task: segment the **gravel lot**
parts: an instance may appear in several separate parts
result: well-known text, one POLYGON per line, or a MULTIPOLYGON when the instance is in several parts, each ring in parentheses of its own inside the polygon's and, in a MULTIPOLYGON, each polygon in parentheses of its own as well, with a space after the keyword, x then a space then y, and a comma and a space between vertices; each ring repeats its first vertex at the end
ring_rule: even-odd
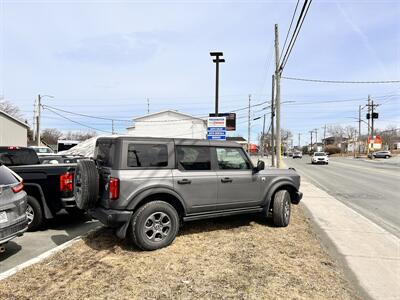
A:
POLYGON ((258 215, 240 216, 211 220, 186 223, 175 241, 170 247, 152 252, 142 252, 115 238, 110 229, 103 228, 39 264, 34 265, 5 280, 0 282, 0 299, 169 299, 217 299, 224 298, 249 299, 359 299, 334 262, 322 249, 300 207, 294 207, 291 223, 288 228, 274 228, 269 221, 265 221, 258 215))

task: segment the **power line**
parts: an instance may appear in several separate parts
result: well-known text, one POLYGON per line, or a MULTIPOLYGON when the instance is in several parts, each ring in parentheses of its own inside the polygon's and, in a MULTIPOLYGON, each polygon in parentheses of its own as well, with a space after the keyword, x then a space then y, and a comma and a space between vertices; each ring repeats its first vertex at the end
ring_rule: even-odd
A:
POLYGON ((378 81, 355 81, 335 80, 330 80, 310 79, 302 78, 290 77, 286 77, 282 76, 281 78, 288 80, 302 81, 307 82, 329 83, 338 84, 383 84, 400 83, 400 80, 396 80, 378 81))
POLYGON ((280 65, 279 69, 281 72, 284 68, 288 60, 297 38, 302 26, 305 18, 307 14, 312 1, 305 0, 301 11, 295 28, 292 36, 287 49, 283 58, 280 65))
POLYGON ((103 117, 95 116, 88 115, 74 112, 61 109, 52 106, 46 105, 42 105, 43 108, 47 107, 48 108, 66 113, 76 115, 85 117, 89 118, 106 120, 113 121, 130 122, 132 121, 127 119, 125 120, 119 119, 115 119, 103 117))
POLYGON ((299 2, 299 0, 297 0, 296 6, 294 11, 293 14, 290 24, 285 40, 280 56, 281 57, 282 57, 283 52, 285 48, 287 42, 291 29, 294 19, 294 18, 296 14, 299 2))
POLYGON ((42 108, 48 110, 61 117, 72 122, 85 127, 93 130, 103 132, 112 134, 112 132, 107 131, 95 128, 82 123, 71 119, 67 117, 62 115, 46 106, 42 108))

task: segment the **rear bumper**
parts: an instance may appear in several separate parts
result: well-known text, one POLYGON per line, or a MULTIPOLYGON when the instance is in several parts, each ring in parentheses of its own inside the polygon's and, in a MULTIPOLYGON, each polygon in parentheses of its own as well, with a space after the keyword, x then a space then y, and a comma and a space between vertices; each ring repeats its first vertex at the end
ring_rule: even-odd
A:
POLYGON ((25 217, 25 220, 1 229, 0 230, 0 245, 5 243, 16 237, 21 236, 22 236, 24 232, 28 229, 28 221, 25 217))
POLYGON ((299 203, 303 196, 303 193, 299 191, 298 192, 297 191, 293 200, 292 198, 292 203, 295 204, 299 204, 299 203))
POLYGON ((98 220, 105 225, 111 227, 116 228, 129 222, 131 218, 133 212, 131 211, 107 209, 100 207, 99 207, 92 209, 88 210, 89 215, 98 220))

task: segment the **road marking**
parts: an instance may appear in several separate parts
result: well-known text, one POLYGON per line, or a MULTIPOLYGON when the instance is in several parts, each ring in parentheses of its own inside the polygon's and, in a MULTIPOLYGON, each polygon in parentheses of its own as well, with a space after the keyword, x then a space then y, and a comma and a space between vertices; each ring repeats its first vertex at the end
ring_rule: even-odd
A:
POLYGON ((340 162, 334 161, 331 160, 330 163, 346 166, 359 169, 364 170, 375 172, 378 172, 387 175, 394 176, 400 178, 400 174, 399 176, 398 173, 394 173, 390 171, 392 170, 382 171, 384 170, 378 170, 374 168, 370 168, 366 167, 351 165, 353 164, 348 164, 340 162))

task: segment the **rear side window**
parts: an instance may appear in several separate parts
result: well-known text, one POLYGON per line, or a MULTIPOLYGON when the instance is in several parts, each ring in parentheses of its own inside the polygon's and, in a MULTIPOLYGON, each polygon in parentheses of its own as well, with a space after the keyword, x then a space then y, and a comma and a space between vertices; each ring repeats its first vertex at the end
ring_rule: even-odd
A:
POLYGON ((132 144, 132 143, 128 145, 127 166, 130 167, 166 167, 168 164, 168 154, 167 145, 163 144, 132 144))
POLYGON ((209 147, 191 146, 177 146, 177 150, 178 168, 185 170, 211 170, 211 156, 209 147))
POLYGON ((114 159, 115 148, 115 144, 111 142, 113 141, 107 140, 105 140, 101 141, 101 140, 97 142, 96 147, 96 159, 102 166, 109 167, 113 167, 114 159))
POLYGON ((0 166, 0 185, 8 185, 12 184, 17 183, 19 182, 17 178, 4 166, 0 166))
POLYGON ((2 148, 1 150, 0 148, 0 163, 1 163, 7 166, 28 165, 38 164, 40 163, 36 153, 33 149, 20 148, 10 149, 6 148, 2 148))

